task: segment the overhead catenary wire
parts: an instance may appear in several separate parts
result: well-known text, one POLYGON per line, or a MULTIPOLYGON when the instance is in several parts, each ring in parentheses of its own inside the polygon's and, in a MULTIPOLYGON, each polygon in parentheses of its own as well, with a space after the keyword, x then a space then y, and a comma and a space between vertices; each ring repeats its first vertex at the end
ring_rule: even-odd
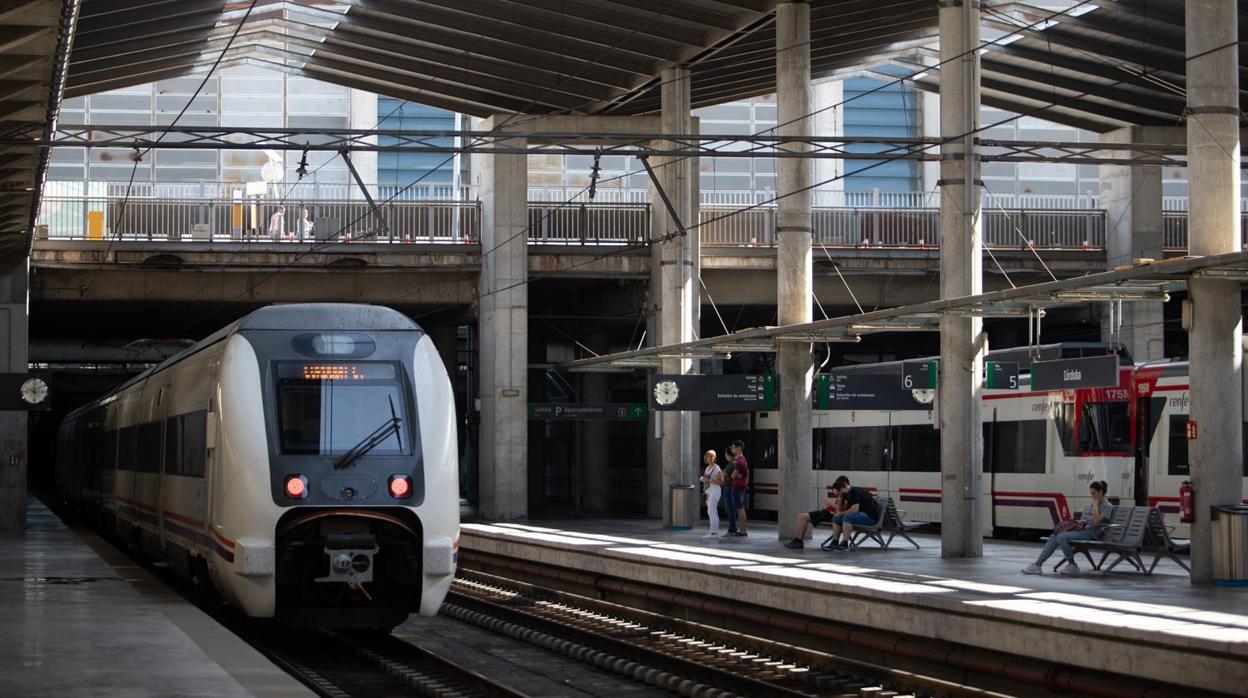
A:
MULTIPOLYGON (((611 52, 646 28, 649 24, 666 15, 673 8, 669 6, 655 13, 629 33, 607 48, 592 60, 587 62, 520 108, 514 111, 490 130, 489 134, 497 133, 531 107, 539 103, 543 98, 559 88, 563 83, 578 76, 583 71, 597 64, 611 52)), ((295 255, 294 259, 278 268, 277 270, 250 286, 231 300, 237 300, 248 295, 262 284, 293 265, 297 261, 307 255, 336 243, 334 239, 343 234, 353 225, 371 214, 365 213, 346 223, 323 243, 313 244, 310 248, 295 255)), ((440 169, 460 155, 470 147, 480 142, 479 138, 471 144, 450 155, 435 167, 427 171, 414 181, 399 189, 378 205, 387 205, 421 182, 433 172, 440 169)), ((214 315, 222 306, 220 306, 184 327, 183 331, 214 315)), ((551 113, 520 120, 518 124, 525 123, 555 115, 551 113)), ((574 109, 564 109, 556 113, 572 113, 574 109)), ((346 242, 361 238, 351 238, 348 234, 346 242)))
MULTIPOLYGON (((560 82, 549 88, 543 93, 532 100, 529 104, 515 111, 492 129, 491 133, 497 132, 514 120, 517 125, 527 123, 553 115, 553 114, 531 116, 524 119, 516 120, 528 107, 539 102, 543 98, 551 92, 559 88, 562 82, 577 76, 584 70, 598 62, 617 46, 635 35, 651 23, 666 14, 671 7, 656 13, 614 45, 605 50, 601 55, 583 65, 576 71, 570 74, 560 82)), ((351 226, 367 217, 368 214, 363 214, 344 224, 340 230, 330 236, 322 243, 313 245, 307 250, 299 253, 289 262, 249 287, 232 300, 236 300, 248 295, 258 287, 286 269, 291 268, 295 262, 307 255, 316 252, 325 247, 336 243, 335 238, 349 230, 351 226)), ((760 135, 785 125, 796 122, 827 110, 838 107, 878 91, 873 89, 815 111, 761 131, 760 135)), ((458 153, 454 153, 436 167, 428 171, 415 181, 398 190, 379 205, 386 205, 422 181, 434 171, 440 169, 453 160, 458 153)), ((478 258, 479 262, 483 262, 486 256, 493 253, 520 235, 526 235, 531 228, 531 224, 515 234, 496 244, 491 249, 483 251, 478 258)), ((542 221, 546 220, 557 211, 570 204, 575 198, 580 196, 588 188, 583 188, 566 201, 547 211, 542 217, 542 221)), ((1055 12, 1027 27, 1034 26, 1058 16, 1065 14, 1082 5, 1087 4, 1089 0, 1085 0, 1069 8, 1055 12)), ((954 60, 974 51, 996 44, 1009 36, 1008 35, 986 42, 981 42, 979 46, 949 59, 954 60)), ((903 77, 881 86, 876 89, 883 89, 892 84, 896 84, 912 78, 916 75, 941 64, 937 64, 903 77)), ((640 170, 598 181, 598 184, 638 174, 640 170)), ((352 237, 348 233, 346 242, 362 240, 372 235, 352 237)), ((658 167, 664 167, 685 160, 686 156, 662 164, 658 167)), ((558 113, 575 111, 566 108, 558 113)), ((197 324, 198 320, 192 322, 186 329, 197 324)), ((217 311, 209 311, 208 318, 217 311)), ((659 87, 664 83, 660 82, 659 87)), ((224 50, 221 55, 224 56, 224 50)))
MULTIPOLYGON (((1125 78, 1121 80, 1115 81, 1105 85, 1099 85, 1094 89, 1085 91, 1081 93, 1071 96, 1057 102, 1033 109, 1026 112, 1011 116, 994 123, 977 128, 974 132, 977 132, 1003 124, 1016 119, 1031 115, 1049 107, 1058 105, 1068 101, 1092 94, 1101 89, 1106 89, 1121 83, 1125 78)), ((784 197, 799 192, 792 192, 741 209, 691 226, 692 229, 736 215, 741 215, 747 211, 756 209, 760 206, 772 203, 784 197)), ((236 300, 249 294, 262 284, 283 270, 290 267, 290 262, 270 275, 252 284, 244 291, 234 298, 236 300)), ((909 147, 906 147, 902 155, 884 160, 847 174, 846 176, 859 173, 867 170, 879 165, 896 160, 909 155, 913 152, 909 147)), ((618 254, 621 250, 618 250, 601 255, 598 255, 589 259, 584 260, 562 270, 570 270, 599 260, 613 254, 618 254)), ((493 248, 483 251, 479 259, 484 259, 485 256, 492 253, 511 240, 520 235, 527 234, 529 227, 526 228, 507 239, 501 242, 493 248)), ((529 279, 521 282, 520 282, 489 291, 477 297, 479 298, 506 291, 516 287, 522 284, 530 283, 529 279)), ((1039 24, 1052 18, 1066 13, 1077 7, 1087 4, 1086 2, 1082 2, 1073 7, 1057 12, 1053 13, 1047 17, 1032 24, 1039 24)), ((1000 37, 990 42, 985 42, 959 55, 964 55, 971 52, 982 50, 986 44, 994 44, 999 42, 1007 37, 1000 37)), ((916 72, 911 75, 898 79, 893 82, 900 82, 911 78, 936 66, 926 66, 921 70, 916 72)), ((942 144, 944 141, 927 144, 919 147, 918 151, 923 151, 942 144)), ((830 180, 826 180, 811 186, 811 188, 825 185, 842 177, 838 177, 830 180)), ((661 242, 671 238, 671 235, 656 237, 655 241, 661 242)), ((310 250, 297 256, 298 257, 321 248, 314 246, 314 250, 310 250)), ((665 163, 661 166, 672 164, 684 158, 680 158, 669 163, 665 163)), ((570 203, 571 199, 558 205, 561 207, 570 203)), ((1187 61, 1200 56, 1192 56, 1186 59, 1187 61)), ((1225 47, 1219 47, 1210 51, 1218 50, 1225 47)), ((542 118, 542 116, 537 116, 530 119, 542 118)), ((968 134, 962 134, 957 137, 964 137, 968 134)), ((581 192, 577 192, 574 196, 579 196, 581 192)), ((842 104, 850 100, 845 100, 839 104, 842 104)), ((959 57, 955 57, 948 60, 953 60, 959 57)), ((893 148, 894 151, 902 148, 893 148)), ((882 155, 888 154, 886 150, 882 155)), ((826 106, 824 109, 831 108, 826 106)), ((351 238, 354 239, 363 239, 361 238, 351 238)), ((838 105, 830 105, 834 107, 838 105)))
MULTIPOLYGON (((114 242, 123 236, 125 224, 125 215, 139 165, 143 157, 154 149, 172 129, 184 115, 201 93, 220 65, 229 49, 237 38, 259 0, 252 0, 226 44, 191 96, 171 122, 163 127, 153 143, 141 152, 136 152, 132 168, 122 200, 118 207, 116 232, 110 238, 102 259, 107 260, 111 252, 114 242)), ((94 276, 87 280, 86 289, 89 289, 94 280, 94 276)))
MULTIPOLYGON (((907 151, 884 160, 875 162, 857 170, 825 180, 797 190, 778 195, 770 199, 746 206, 723 215, 686 227, 687 232, 733 216, 742 214, 787 197, 823 186, 839 180, 909 156, 912 151, 907 151)), ((1066 97, 1057 102, 1036 107, 1029 111, 1015 114, 989 124, 980 126, 965 133, 959 134, 928 144, 919 145, 918 150, 922 151, 962 139, 967 136, 1033 115, 1045 109, 1121 84, 1124 78, 1106 85, 1099 85, 1094 89, 1086 90, 1078 94, 1066 97)), ((568 271, 596 261, 619 252, 618 250, 594 257, 554 271, 568 271)), ((1190 61, 1216 52, 1236 44, 1232 42, 1224 45, 1215 47, 1195 55, 1185 57, 1181 63, 1185 64, 1190 61)), ((479 297, 503 292, 530 282, 526 280, 481 294, 479 297)), ((663 241, 674 236, 670 234, 655 240, 663 241)), ((899 147, 890 150, 895 151, 903 148, 899 147)), ((882 155, 889 154, 886 150, 882 155)))

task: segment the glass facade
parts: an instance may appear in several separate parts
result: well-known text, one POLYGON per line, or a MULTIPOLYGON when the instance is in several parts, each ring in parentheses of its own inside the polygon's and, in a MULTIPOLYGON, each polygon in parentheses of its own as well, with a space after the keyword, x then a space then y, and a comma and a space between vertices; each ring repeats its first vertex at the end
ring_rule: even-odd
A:
MULTIPOLYGON (((343 128, 352 126, 351 89, 252 66, 229 67, 210 79, 177 123, 181 126, 343 128)), ((185 182, 198 181, 248 182, 261 180, 260 169, 269 160, 263 151, 155 149, 134 169, 134 152, 120 149, 59 149, 54 150, 47 178, 52 181, 128 181, 133 168, 135 181, 185 182)), ((191 75, 64 101, 60 122, 105 125, 165 125, 173 122, 204 79, 191 75)), ((333 153, 308 154, 309 169, 316 169, 315 182, 347 182, 347 168, 333 153)), ((300 154, 297 150, 283 153, 287 181, 295 181, 300 154)))

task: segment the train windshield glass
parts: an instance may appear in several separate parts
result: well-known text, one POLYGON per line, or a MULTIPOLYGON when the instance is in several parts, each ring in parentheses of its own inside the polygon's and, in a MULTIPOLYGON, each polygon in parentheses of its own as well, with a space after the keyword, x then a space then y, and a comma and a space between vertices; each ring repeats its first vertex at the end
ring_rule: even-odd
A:
POLYGON ((400 370, 397 363, 383 362, 280 362, 276 365, 278 414, 281 453, 292 455, 338 455, 348 451, 394 417, 399 417, 400 427, 370 449, 370 455, 410 455, 409 431, 400 370))

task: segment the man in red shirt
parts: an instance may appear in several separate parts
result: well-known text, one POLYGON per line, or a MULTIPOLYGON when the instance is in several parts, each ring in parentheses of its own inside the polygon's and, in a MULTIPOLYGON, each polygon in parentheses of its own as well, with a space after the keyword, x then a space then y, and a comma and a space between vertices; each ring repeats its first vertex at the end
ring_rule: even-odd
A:
POLYGON ((736 531, 729 534, 741 537, 747 537, 746 524, 745 497, 749 481, 749 467, 744 455, 744 444, 741 440, 732 441, 730 455, 733 465, 731 476, 731 484, 729 495, 732 499, 730 510, 735 509, 737 520, 736 531))

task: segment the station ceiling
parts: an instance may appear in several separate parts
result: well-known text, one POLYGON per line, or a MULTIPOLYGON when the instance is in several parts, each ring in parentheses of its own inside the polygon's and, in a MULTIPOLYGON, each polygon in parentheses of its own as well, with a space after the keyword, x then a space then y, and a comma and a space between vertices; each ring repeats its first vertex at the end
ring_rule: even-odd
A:
MULTIPOLYGON (((775 0, 255 0, 172 0, 0 0, 0 17, 4 22, 0 50, 17 41, 18 58, 0 65, 0 111, 0 120, 47 119, 57 36, 55 23, 62 8, 78 6, 64 96, 76 97, 179 76, 204 74, 221 58, 221 66, 254 65, 478 116, 497 114, 646 114, 658 111, 660 70, 679 63, 691 67, 693 105, 703 106, 775 92, 775 0)), ((1045 21, 1054 11, 1016 2, 984 2, 981 11, 984 41, 997 41, 982 54, 984 104, 1102 133, 1127 125, 1177 125, 1182 122, 1185 99, 1183 0, 1091 0, 1075 3, 1053 21, 1045 21)), ((914 86, 935 92, 938 88, 938 0, 812 0, 812 74, 815 79, 864 74, 911 74, 914 86)), ((14 152, 0 155, 0 170, 32 187, 41 169, 39 155, 14 152)), ((30 191, 25 206, 0 203, 0 231, 29 230, 30 191)), ((1241 33, 1248 7, 1241 1, 1241 33)))

